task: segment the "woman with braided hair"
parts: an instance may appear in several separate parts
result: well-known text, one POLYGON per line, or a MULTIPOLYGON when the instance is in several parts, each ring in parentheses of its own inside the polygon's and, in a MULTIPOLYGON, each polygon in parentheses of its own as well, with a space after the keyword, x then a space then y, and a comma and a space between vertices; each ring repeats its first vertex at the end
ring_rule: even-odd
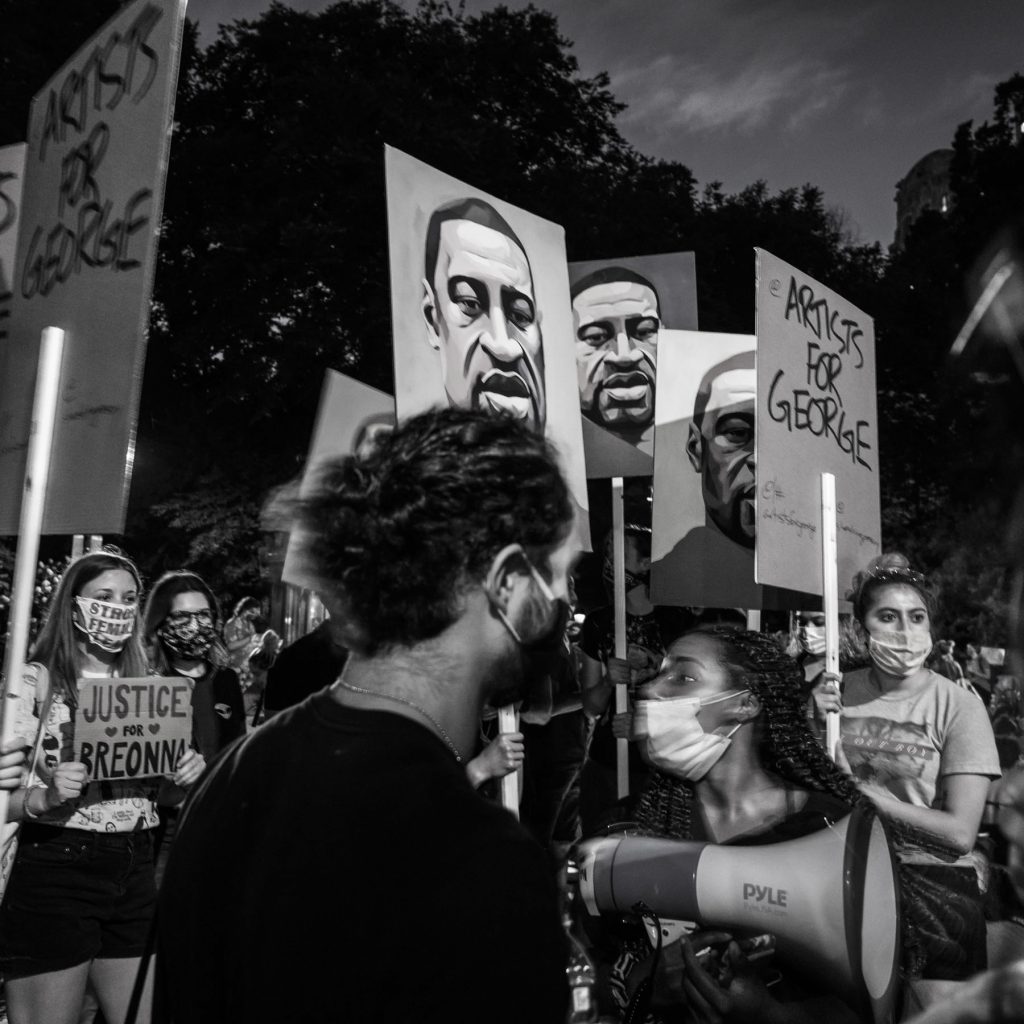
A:
MULTIPOLYGON (((641 688, 632 732, 654 773, 637 804, 633 821, 616 827, 662 837, 737 845, 761 845, 781 842, 813 833, 846 816, 860 798, 850 779, 831 762, 810 731, 801 697, 802 672, 768 635, 717 625, 687 633, 671 644, 659 675, 641 688)), ((718 935, 725 948, 715 977, 697 961, 694 945, 685 938, 664 948, 649 993, 648 1021, 707 1021, 842 1022, 858 1020, 852 1008, 812 980, 788 972, 769 989, 735 942, 718 935)), ((611 963, 608 988, 620 1010, 628 1008, 650 974, 653 951, 642 928, 628 923, 603 954, 611 963)), ((634 1005, 629 1020, 644 1021, 634 1005)))

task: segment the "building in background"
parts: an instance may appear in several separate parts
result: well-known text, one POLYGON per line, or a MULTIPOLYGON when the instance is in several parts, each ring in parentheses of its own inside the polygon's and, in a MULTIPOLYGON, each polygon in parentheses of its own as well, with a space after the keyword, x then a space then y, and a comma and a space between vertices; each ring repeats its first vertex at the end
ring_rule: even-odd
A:
POLYGON ((950 182, 950 168, 953 156, 953 149, 937 149, 922 157, 896 185, 897 222, 894 243, 896 248, 903 248, 910 229, 919 216, 927 210, 932 210, 945 215, 951 209, 952 197, 950 182))

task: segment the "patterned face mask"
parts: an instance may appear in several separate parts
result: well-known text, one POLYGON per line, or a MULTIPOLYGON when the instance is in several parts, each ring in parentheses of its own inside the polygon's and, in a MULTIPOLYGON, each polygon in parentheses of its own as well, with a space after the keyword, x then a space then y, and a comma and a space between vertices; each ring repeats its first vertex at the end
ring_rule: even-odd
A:
POLYGON ((80 597, 76 597, 72 620, 75 627, 87 636, 90 642, 105 651, 112 653, 121 651, 132 635, 137 617, 137 606, 133 604, 124 604, 80 597))
POLYGON ((206 656, 216 636, 216 631, 212 612, 208 609, 194 612, 181 611, 169 613, 157 631, 157 635, 169 652, 178 657, 186 659, 201 659, 206 656))

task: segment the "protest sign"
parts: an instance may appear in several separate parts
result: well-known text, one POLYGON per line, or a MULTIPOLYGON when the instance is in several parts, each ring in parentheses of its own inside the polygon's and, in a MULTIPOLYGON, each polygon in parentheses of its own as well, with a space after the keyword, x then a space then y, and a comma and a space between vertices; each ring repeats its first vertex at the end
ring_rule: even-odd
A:
POLYGON ((7 339, 12 295, 12 284, 15 265, 17 234, 21 201, 26 145, 22 143, 0 148, 0 349, 7 339))
POLYGON ((35 374, 42 329, 50 325, 65 330, 65 354, 43 533, 122 533, 133 456, 136 415, 141 380, 185 4, 184 0, 139 0, 124 7, 72 57, 34 98, 30 113, 9 336, 0 353, 0 536, 17 533, 35 374))
POLYGON ((180 759, 190 745, 192 736, 192 681, 176 676, 134 678, 83 678, 78 681, 79 703, 75 713, 73 759, 85 764, 92 780, 97 781, 173 775, 180 759))
POLYGON ((563 227, 497 199, 388 146, 385 152, 396 411, 400 419, 442 404, 502 412, 522 420, 549 438, 557 449, 578 510, 577 529, 584 548, 589 549, 589 516, 563 227))
MULTIPOLYGON (((386 428, 395 421, 394 398, 334 370, 326 370, 320 402, 299 492, 301 498, 310 493, 319 465, 324 459, 353 454, 364 442, 372 440, 375 431, 386 428)), ((281 578, 285 583, 316 590, 316 582, 300 565, 298 537, 293 533, 289 537, 281 578)))
POLYGON ((694 253, 669 253, 569 263, 569 274, 578 383, 588 479, 652 474, 659 332, 664 329, 696 330, 698 325, 694 253))
POLYGON ((755 336, 709 332, 663 331, 659 346, 659 382, 656 413, 655 469, 653 493, 651 599, 656 604, 746 609, 764 607, 764 595, 754 578, 754 498, 756 481, 754 455, 755 336))
POLYGON ((834 292, 766 251, 757 249, 757 464, 758 472, 756 578, 761 583, 821 595, 823 574, 820 534, 822 473, 833 473, 835 481, 839 597, 843 595, 854 577, 881 549, 874 331, 872 319, 834 292))

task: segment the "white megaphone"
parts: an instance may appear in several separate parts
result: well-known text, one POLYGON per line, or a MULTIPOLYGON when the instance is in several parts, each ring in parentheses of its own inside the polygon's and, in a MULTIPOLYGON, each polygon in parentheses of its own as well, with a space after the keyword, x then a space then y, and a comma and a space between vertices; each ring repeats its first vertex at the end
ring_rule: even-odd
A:
POLYGON ((866 1021, 887 1024, 894 1019, 898 989, 900 916, 896 862, 880 819, 868 808, 856 808, 843 819, 809 836, 770 845, 733 847, 707 843, 625 835, 583 841, 578 848, 579 894, 589 913, 632 913, 640 900, 661 918, 692 922, 743 934, 773 933, 780 962, 790 963, 833 988, 866 1021))

